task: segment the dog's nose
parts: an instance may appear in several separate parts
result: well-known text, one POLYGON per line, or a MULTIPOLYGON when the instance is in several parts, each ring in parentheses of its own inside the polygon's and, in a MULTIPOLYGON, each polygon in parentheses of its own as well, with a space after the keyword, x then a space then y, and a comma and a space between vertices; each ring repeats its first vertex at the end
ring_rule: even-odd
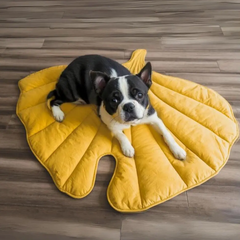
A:
POLYGON ((124 105, 123 108, 124 111, 130 113, 132 113, 135 107, 136 106, 132 103, 128 103, 124 105))

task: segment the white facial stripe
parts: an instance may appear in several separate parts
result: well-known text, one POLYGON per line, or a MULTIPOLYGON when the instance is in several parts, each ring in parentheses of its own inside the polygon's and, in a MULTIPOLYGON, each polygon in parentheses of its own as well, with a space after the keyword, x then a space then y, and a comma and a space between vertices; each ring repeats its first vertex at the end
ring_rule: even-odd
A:
POLYGON ((118 86, 123 98, 122 102, 120 103, 117 110, 117 114, 119 118, 123 121, 124 121, 125 115, 125 111, 124 113, 123 107, 126 103, 130 103, 134 104, 135 108, 135 111, 134 109, 136 115, 139 119, 143 118, 145 110, 146 109, 135 100, 131 98, 129 91, 129 87, 126 76, 122 76, 118 78, 118 86))
POLYGON ((129 90, 127 80, 125 76, 121 76, 123 77, 119 77, 118 81, 119 89, 123 96, 123 101, 127 101, 130 100, 129 95, 129 90))

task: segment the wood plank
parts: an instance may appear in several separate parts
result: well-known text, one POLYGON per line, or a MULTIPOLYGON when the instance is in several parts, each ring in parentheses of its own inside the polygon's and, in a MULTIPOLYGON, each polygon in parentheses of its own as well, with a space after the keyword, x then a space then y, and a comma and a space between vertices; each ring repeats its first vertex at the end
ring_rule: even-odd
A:
POLYGON ((0 47, 3 48, 41 48, 43 44, 44 40, 43 38, 21 38, 15 37, 17 38, 0 38, 0 47))
MULTIPOLYGON (((3 11, 1 14, 1 18, 10 18, 8 17, 15 18, 34 18, 36 17, 36 13, 34 12, 18 12, 17 14, 13 12, 14 13, 10 13, 6 11, 3 11)), ((48 12, 43 12, 39 14, 37 14, 37 18, 41 19, 48 18, 61 18, 63 16, 64 12, 56 12, 54 11, 50 13, 48 12)))
POLYGON ((76 209, 66 208, 59 209, 55 208, 49 208, 37 206, 36 207, 22 206, 23 207, 15 206, 11 206, 11 207, 0 205, 0 214, 1 228, 0 235, 1 239, 20 239, 24 240, 29 239, 50 239, 48 240, 56 239, 65 240, 73 238, 82 239, 88 239, 99 240, 103 239, 116 240, 120 240, 121 215, 115 212, 111 209, 103 211, 95 209, 86 209, 79 206, 76 209))
POLYGON ((14 112, 15 114, 16 109, 16 105, 18 97, 17 93, 15 96, 10 96, 4 97, 0 96, 0 112, 9 113, 13 114, 14 112))
POLYGON ((18 81, 23 78, 27 76, 27 74, 28 76, 30 72, 29 70, 23 71, 18 71, 14 69, 10 69, 12 70, 7 71, 9 70, 1 70, 0 72, 1 84, 15 84, 17 86, 18 81))
MULTIPOLYGON (((216 189, 215 185, 204 185, 199 189, 194 189, 188 192, 189 207, 194 209, 195 208, 199 210, 203 208, 203 204, 205 207, 207 204, 209 210, 209 214, 216 214, 227 222, 232 222, 239 223, 240 219, 239 214, 240 213, 239 209, 239 199, 240 195, 239 188, 239 181, 237 186, 233 181, 234 186, 228 185, 229 181, 225 179, 224 184, 226 186, 222 186, 216 189), (226 204, 230 199, 231 204, 226 204)), ((238 173, 237 178, 239 180, 239 175, 238 173)), ((218 182, 219 186, 221 184, 218 182)))
POLYGON ((105 56, 114 59, 126 59, 128 58, 124 57, 124 52, 119 50, 102 50, 82 49, 44 49, 40 48, 42 49, 6 49, 3 54, 2 56, 7 57, 37 57, 68 57, 75 58, 79 56, 90 54, 96 54, 105 56))
POLYGON ((11 118, 11 115, 9 114, 4 115, 4 114, 0 112, 1 113, 0 118, 0 129, 6 129, 11 118))
POLYGON ((40 23, 47 23, 47 24, 51 23, 51 27, 53 28, 66 28, 70 26, 66 24, 73 24, 73 26, 79 24, 83 24, 83 26, 86 24, 92 23, 99 24, 108 24, 115 23, 113 24, 137 23, 141 24, 154 23, 159 23, 159 18, 157 17, 145 16, 131 16, 129 17, 124 17, 126 18, 118 17, 114 17, 110 18, 106 17, 102 18, 83 18, 79 19, 65 18, 48 18, 40 19, 36 18, 30 19, 21 17, 15 18, 11 18, 7 17, 3 18, 1 17, 3 24, 6 23, 23 23, 23 27, 26 23, 33 24, 31 25, 35 26, 33 23, 36 23, 36 26, 40 23), (63 24, 62 27, 61 27, 61 23, 63 24))
MULTIPOLYGON (((233 50, 202 50, 182 49, 160 49, 156 51, 148 51, 147 54, 147 60, 150 61, 155 60, 153 61, 164 60, 194 60, 192 61, 199 60, 236 60, 240 60, 240 51, 237 52, 233 50)), ((128 58, 132 55, 132 51, 125 51, 125 57, 128 58)))
POLYGON ((218 67, 217 62, 213 61, 172 61, 165 60, 167 61, 151 61, 154 71, 162 73, 164 71, 165 71, 186 72, 186 68, 188 72, 212 72, 216 73, 219 72, 219 68, 218 67))
POLYGON ((8 29, 13 28, 42 28, 49 27, 50 29, 50 23, 44 23, 46 22, 40 23, 41 22, 35 23, 29 22, 25 23, 23 22, 19 22, 19 20, 15 22, 0 22, 0 28, 10 28, 8 29))
MULTIPOLYGON (((20 58, 2 57, 0 60, 0 69, 7 70, 11 70, 9 69, 13 68, 18 71, 36 71, 53 66, 62 65, 67 65, 75 59, 75 57, 65 57, 67 58, 61 57, 55 57, 57 58, 51 57, 44 57, 40 58, 36 56, 34 58, 32 57, 30 62, 28 58, 20 58)), ((117 61, 121 63, 126 62, 122 59, 114 59, 117 61)))
POLYGON ((160 41, 159 37, 140 37, 142 38, 136 37, 124 37, 104 37, 100 38, 96 37, 64 37, 52 38, 48 38, 44 41, 43 48, 53 49, 55 48, 74 49, 78 49, 107 50, 121 50, 141 48, 152 49, 161 48, 160 41))
POLYGON ((215 239, 224 240, 229 238, 234 240, 238 240, 240 232, 239 224, 235 223, 221 221, 222 219, 216 214, 211 214, 211 215, 207 212, 198 212, 189 210, 182 212, 178 211, 177 213, 173 211, 171 212, 159 212, 158 214, 161 216, 156 217, 157 213, 148 213, 143 216, 136 216, 128 217, 123 220, 121 239, 126 240, 138 239, 139 240, 151 239, 155 240, 160 239, 164 240, 173 239, 185 240, 200 239, 215 239))
POLYGON ((0 133, 1 136, 0 141, 0 150, 5 149, 29 149, 25 136, 25 130, 24 128, 18 129, 12 129, 2 130, 1 128, 0 133))
POLYGON ((164 74, 190 80, 214 89, 228 100, 238 121, 240 122, 240 27, 240 0, 181 0, 177 1, 155 0, 120 0, 103 1, 89 0, 0 0, 0 180, 0 239, 18 240, 34 239, 38 240, 99 239, 123 240, 142 239, 180 239, 185 240, 200 239, 223 240, 227 239, 238 240, 240 235, 240 174, 240 141, 233 146, 229 160, 219 174, 204 184, 140 214, 121 214, 112 209, 106 199, 106 191, 115 167, 115 160, 108 155, 100 160, 98 167, 95 187, 90 195, 83 199, 75 200, 57 190, 51 178, 31 152, 26 140, 25 129, 15 113, 19 90, 17 86, 18 81, 31 73, 50 66, 68 64, 77 56, 94 53, 107 56, 123 63, 129 58, 133 50, 144 47, 148 52, 146 60, 152 62, 154 70, 164 74))
POLYGON ((232 35, 236 36, 240 36, 240 29, 239 25, 237 26, 221 27, 222 30, 224 35, 226 36, 230 36, 232 35))
POLYGON ((190 49, 202 49, 209 50, 216 49, 220 50, 224 49, 229 50, 239 50, 240 48, 239 42, 240 38, 238 37, 230 38, 232 37, 212 36, 195 37, 189 36, 170 36, 166 37, 161 37, 161 42, 162 46, 166 49, 172 48, 179 49, 185 48, 190 49))
POLYGON ((217 62, 221 71, 233 73, 240 73, 240 60, 218 60, 217 62))
POLYGON ((2 28, 0 33, 0 37, 10 38, 15 37, 25 37, 29 38, 38 37, 42 37, 46 38, 56 36, 60 37, 69 36, 79 37, 83 36, 102 37, 122 37, 120 36, 129 37, 141 37, 144 35, 143 32, 147 33, 149 37, 160 37, 171 34, 171 35, 184 34, 188 33, 189 31, 192 32, 192 36, 194 35, 198 35, 202 33, 206 35, 217 35, 222 36, 222 32, 219 26, 194 26, 196 25, 186 27, 176 26, 171 26, 173 27, 167 26, 161 27, 157 26, 145 27, 137 27, 133 25, 131 28, 122 27, 114 28, 109 31, 107 27, 100 28, 96 27, 90 28, 82 28, 79 25, 79 31, 74 30, 76 29, 67 28, 63 31, 58 28, 43 28, 38 27, 32 28, 28 27, 24 28, 15 27, 9 28, 2 28))

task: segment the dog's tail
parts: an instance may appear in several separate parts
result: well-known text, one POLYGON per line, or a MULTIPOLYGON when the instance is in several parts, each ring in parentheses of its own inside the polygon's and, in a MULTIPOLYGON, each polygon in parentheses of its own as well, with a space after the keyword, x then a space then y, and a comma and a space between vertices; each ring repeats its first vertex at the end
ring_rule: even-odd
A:
POLYGON ((51 91, 47 96, 47 99, 49 99, 53 97, 54 95, 56 98, 56 90, 51 91))

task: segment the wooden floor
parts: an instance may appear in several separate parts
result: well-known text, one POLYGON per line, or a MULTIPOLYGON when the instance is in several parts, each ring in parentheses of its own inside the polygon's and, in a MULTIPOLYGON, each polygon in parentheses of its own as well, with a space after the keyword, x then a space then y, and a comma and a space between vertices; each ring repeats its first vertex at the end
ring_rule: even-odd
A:
POLYGON ((121 214, 112 209, 106 200, 106 190, 114 169, 114 160, 106 157, 100 161, 95 188, 89 196, 81 200, 75 200, 59 192, 53 183, 49 175, 32 154, 26 142, 24 128, 15 115, 15 108, 19 93, 17 81, 32 72, 54 65, 66 64, 79 55, 90 53, 102 54, 122 62, 127 61, 133 49, 144 48, 148 50, 147 60, 151 61, 155 71, 188 79, 212 88, 221 94, 231 103, 236 117, 240 120, 240 0, 175 0, 130 0, 64 0, 0 0, 0 180, 0 240, 62 240, 71 239, 136 240, 173 239, 190 240, 195 239, 240 240, 240 141, 234 145, 229 161, 220 174, 201 186, 184 193, 171 200, 140 214, 121 214))

